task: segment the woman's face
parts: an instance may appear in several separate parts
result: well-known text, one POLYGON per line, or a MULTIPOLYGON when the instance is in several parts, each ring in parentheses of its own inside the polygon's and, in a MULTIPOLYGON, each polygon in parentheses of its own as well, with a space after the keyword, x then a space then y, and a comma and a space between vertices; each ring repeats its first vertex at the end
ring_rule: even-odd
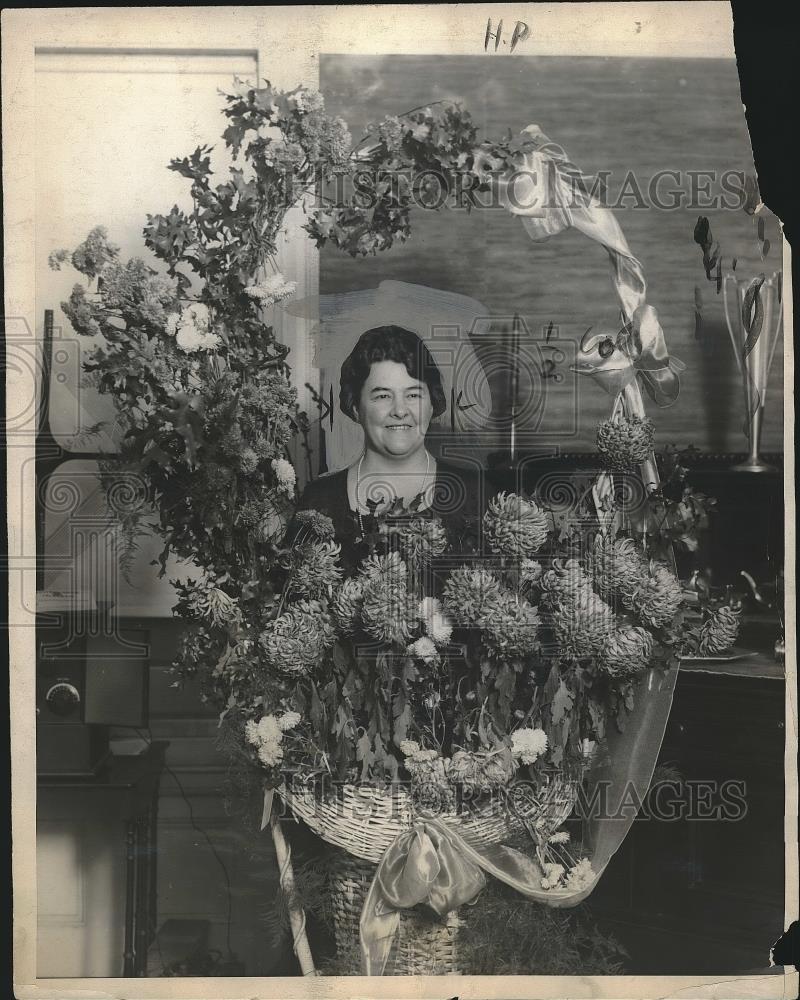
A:
POLYGON ((368 449, 376 451, 386 457, 406 457, 425 445, 424 440, 432 415, 432 403, 427 385, 410 376, 404 364, 392 361, 383 361, 373 363, 368 377, 363 386, 357 412, 359 422, 363 428, 368 449))

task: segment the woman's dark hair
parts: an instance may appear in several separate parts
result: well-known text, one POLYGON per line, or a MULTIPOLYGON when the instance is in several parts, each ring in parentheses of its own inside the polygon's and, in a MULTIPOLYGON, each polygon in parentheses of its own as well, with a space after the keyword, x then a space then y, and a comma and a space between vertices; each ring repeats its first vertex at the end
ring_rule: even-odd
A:
POLYGON ((372 364, 384 361, 391 361, 404 364, 410 376, 427 384, 432 404, 434 419, 446 411, 446 400, 439 369, 425 344, 415 333, 395 325, 388 325, 368 330, 362 334, 350 354, 342 364, 340 382, 340 409, 353 420, 357 419, 356 411, 363 387, 369 375, 372 364))

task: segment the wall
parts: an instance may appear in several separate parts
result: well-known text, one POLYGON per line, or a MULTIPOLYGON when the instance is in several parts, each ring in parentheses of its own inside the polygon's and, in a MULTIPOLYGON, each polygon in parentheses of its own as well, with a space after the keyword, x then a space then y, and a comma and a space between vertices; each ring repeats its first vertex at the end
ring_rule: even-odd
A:
MULTIPOLYGON (((721 299, 704 275, 701 250, 692 239, 698 214, 707 215, 727 267, 737 257, 736 273, 744 277, 781 269, 781 236, 776 218, 765 212, 765 235, 772 244, 766 259, 761 260, 755 222, 741 210, 707 209, 691 205, 689 171, 754 171, 734 59, 563 58, 546 56, 485 59, 478 56, 371 56, 330 54, 320 60, 320 85, 332 110, 347 119, 354 137, 363 135, 369 123, 442 99, 460 100, 478 124, 481 138, 497 138, 535 123, 588 175, 607 170, 610 203, 622 195, 629 170, 647 202, 648 183, 659 170, 681 171, 681 184, 668 177, 657 188, 668 205, 673 188, 685 192, 676 209, 640 208, 638 196, 628 194, 616 213, 632 252, 641 260, 648 283, 648 302, 657 308, 671 353, 686 364, 678 403, 665 411, 648 406, 661 443, 691 444, 712 453, 744 451, 742 389, 725 323, 721 299), (703 302, 703 339, 695 340, 695 287, 703 302)), ((537 414, 536 443, 569 451, 592 450, 596 422, 609 414, 610 399, 589 380, 577 380, 566 367, 586 329, 617 331, 619 306, 612 287, 607 256, 599 246, 574 230, 537 245, 530 241, 521 224, 502 209, 467 212, 443 207, 439 212, 411 210, 412 238, 374 257, 356 260, 327 247, 321 254, 320 289, 327 294, 369 287, 390 278, 467 294, 481 301, 493 317, 520 315, 537 341, 551 321, 566 350, 562 383, 522 381, 521 394, 546 393, 544 411, 537 414)), ((769 383, 764 449, 782 450, 783 364, 779 344, 769 383)), ((508 408, 508 380, 496 382, 496 406, 508 408)), ((719 193, 719 183, 708 183, 712 194, 719 193)))

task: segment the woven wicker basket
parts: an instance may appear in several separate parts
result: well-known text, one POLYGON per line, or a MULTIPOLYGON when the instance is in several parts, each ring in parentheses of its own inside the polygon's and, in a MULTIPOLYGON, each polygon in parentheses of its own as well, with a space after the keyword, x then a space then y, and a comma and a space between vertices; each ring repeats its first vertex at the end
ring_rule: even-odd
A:
MULTIPOLYGON (((426 914, 413 910, 401 911, 397 934, 385 970, 385 975, 447 975, 460 974, 462 970, 458 967, 457 936, 461 922, 454 911, 441 922, 426 914)), ((343 851, 337 851, 330 878, 335 938, 338 962, 336 972, 341 975, 361 975, 359 929, 362 908, 377 866, 357 859, 343 851)))
MULTIPOLYGON (((397 836, 411 827, 418 816, 412 796, 404 787, 377 788, 344 784, 337 792, 324 797, 316 796, 311 788, 282 789, 281 794, 296 816, 326 842, 338 848, 330 884, 334 917, 334 930, 341 974, 360 975, 359 924, 362 907, 379 862, 397 836)), ((500 798, 470 809, 463 814, 437 813, 437 817, 477 844, 497 844, 546 813, 549 825, 558 826, 570 815, 576 799, 575 786, 555 778, 532 801, 512 812, 500 798)), ((402 911, 397 936, 386 970, 386 975, 437 975, 458 974, 457 933, 461 922, 454 911, 442 922, 421 911, 402 911)))
POLYGON ((283 788, 280 793, 297 817, 303 820, 309 828, 328 843, 341 848, 357 858, 377 864, 397 836, 410 828, 419 816, 434 815, 476 844, 486 845, 499 843, 546 813, 553 827, 561 825, 571 812, 576 799, 575 785, 555 778, 536 797, 511 809, 503 798, 496 797, 482 804, 473 803, 461 812, 419 813, 408 790, 401 786, 382 788, 346 784, 327 796, 317 796, 310 787, 283 788))

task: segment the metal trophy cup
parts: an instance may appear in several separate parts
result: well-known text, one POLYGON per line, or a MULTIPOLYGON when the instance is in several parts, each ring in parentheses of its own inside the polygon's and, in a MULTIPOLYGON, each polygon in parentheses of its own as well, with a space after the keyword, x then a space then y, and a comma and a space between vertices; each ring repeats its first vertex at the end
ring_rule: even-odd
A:
POLYGON ((780 289, 781 276, 778 271, 766 277, 762 275, 749 279, 740 279, 730 271, 723 277, 723 296, 726 319, 738 367, 743 379, 746 416, 745 432, 749 441, 749 454, 744 462, 733 467, 738 471, 759 472, 773 471, 774 467, 764 462, 759 455, 768 377, 782 325, 782 309, 780 289))

